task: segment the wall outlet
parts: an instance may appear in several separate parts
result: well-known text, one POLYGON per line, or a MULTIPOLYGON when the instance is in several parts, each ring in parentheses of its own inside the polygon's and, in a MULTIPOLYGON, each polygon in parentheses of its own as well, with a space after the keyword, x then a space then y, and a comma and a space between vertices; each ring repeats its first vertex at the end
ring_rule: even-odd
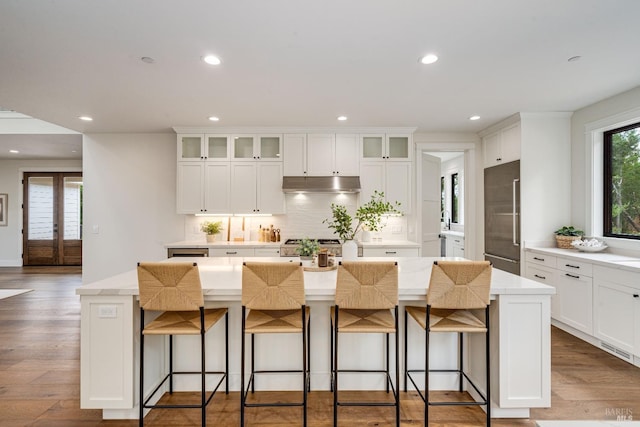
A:
POLYGON ((393 226, 392 229, 392 234, 401 234, 402 232, 402 226, 393 226))
POLYGON ((100 305, 98 309, 98 317, 101 318, 116 318, 117 316, 117 307, 114 305, 100 305))
POLYGON ((98 234, 100 233, 100 229, 99 225, 93 225, 92 228, 92 233, 94 234, 98 234))

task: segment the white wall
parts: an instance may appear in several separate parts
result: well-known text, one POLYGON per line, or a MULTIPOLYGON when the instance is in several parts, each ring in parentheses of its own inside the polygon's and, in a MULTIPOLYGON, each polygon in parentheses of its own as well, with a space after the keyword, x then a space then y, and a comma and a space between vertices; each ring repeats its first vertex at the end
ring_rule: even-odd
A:
POLYGON ((176 143, 175 134, 88 134, 83 136, 84 194, 84 221, 85 229, 83 247, 83 284, 133 269, 138 261, 152 261, 166 258, 165 243, 184 239, 184 216, 176 214, 176 143))
POLYGON ((522 220, 521 225, 521 241, 553 241, 553 231, 563 225, 567 225, 571 219, 571 202, 570 197, 571 187, 570 113, 520 113, 521 121, 521 161, 520 165, 521 175, 520 187, 522 196, 521 203, 522 220))
POLYGON ((0 226, 0 266, 22 266, 22 211, 23 187, 21 182, 24 172, 45 171, 49 172, 64 171, 82 171, 82 160, 0 160, 0 193, 8 193, 8 226, 0 226))
MULTIPOLYGON (((601 128, 614 128, 623 121, 640 122, 640 86, 628 91, 578 110, 573 114, 571 122, 571 140, 572 180, 571 203, 573 208, 571 214, 571 221, 574 226, 585 229, 588 235, 602 227, 598 224, 591 224, 592 212, 592 197, 600 197, 600 189, 594 191, 598 194, 592 194, 593 173, 591 162, 592 137, 591 130, 601 128)), ((621 245, 634 250, 640 250, 640 242, 625 241, 621 245)), ((614 247, 618 244, 613 240, 608 244, 614 247)), ((596 164, 595 167, 602 167, 596 164)), ((598 138, 597 133, 594 138, 598 138)))

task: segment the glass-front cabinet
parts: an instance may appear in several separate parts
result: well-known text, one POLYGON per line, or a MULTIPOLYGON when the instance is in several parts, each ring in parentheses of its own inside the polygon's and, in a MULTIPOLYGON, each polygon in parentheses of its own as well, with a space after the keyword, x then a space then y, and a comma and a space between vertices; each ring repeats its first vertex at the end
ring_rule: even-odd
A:
POLYGON ((406 161, 411 159, 411 135, 372 134, 365 134, 361 136, 361 160, 366 161, 388 160, 391 161, 406 161))
POLYGON ((254 160, 277 161, 281 161, 282 145, 282 135, 234 135, 232 144, 233 148, 233 155, 232 160, 247 161, 254 160))
POLYGON ((178 136, 178 161, 210 160, 213 161, 226 161, 230 160, 229 142, 229 136, 224 135, 182 134, 178 136))

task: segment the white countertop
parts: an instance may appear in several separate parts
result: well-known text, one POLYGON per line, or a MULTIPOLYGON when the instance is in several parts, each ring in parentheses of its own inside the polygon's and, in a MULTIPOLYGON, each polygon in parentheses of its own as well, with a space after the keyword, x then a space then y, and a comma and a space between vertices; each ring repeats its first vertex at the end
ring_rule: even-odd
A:
POLYGON ((618 268, 634 272, 640 272, 640 258, 609 252, 609 248, 602 252, 583 252, 576 249, 565 249, 549 247, 532 247, 524 249, 526 251, 574 259, 584 261, 602 266, 618 268))
MULTIPOLYGON (((198 262, 205 299, 214 300, 239 300, 241 295, 242 261, 280 262, 285 261, 298 262, 299 258, 260 257, 244 258, 212 257, 214 258, 187 258, 169 259, 164 262, 198 262)), ((423 257, 401 258, 389 258, 367 257, 365 261, 397 261, 399 269, 399 294, 401 300, 409 300, 424 299, 427 289, 433 261, 440 259, 462 259, 460 258, 429 258, 423 257)), ((555 294, 555 288, 496 269, 492 270, 491 295, 526 295, 555 294)), ((83 296, 94 295, 138 295, 137 271, 133 268, 131 271, 88 284, 76 289, 76 294, 83 296)), ((336 270, 322 272, 305 271, 304 275, 307 300, 332 300, 335 294, 336 270)))
POLYGON ((464 232, 448 230, 442 230, 441 229, 440 234, 447 236, 461 237, 463 238, 465 237, 465 233, 464 232))
MULTIPOLYGON (((208 243, 204 240, 194 240, 192 241, 183 241, 168 243, 163 246, 166 248, 269 248, 280 247, 285 241, 276 242, 242 241, 219 241, 208 243)), ((365 242, 357 241, 359 246, 368 248, 372 247, 381 248, 420 248, 420 243, 404 240, 384 240, 382 241, 377 241, 365 242)))

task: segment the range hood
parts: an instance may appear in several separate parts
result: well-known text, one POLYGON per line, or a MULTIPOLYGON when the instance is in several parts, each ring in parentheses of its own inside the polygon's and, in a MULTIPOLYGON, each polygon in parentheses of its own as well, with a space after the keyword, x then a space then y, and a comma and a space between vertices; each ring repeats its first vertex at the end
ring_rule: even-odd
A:
POLYGON ((298 192, 317 193, 355 193, 360 192, 361 186, 359 176, 315 176, 311 177, 299 176, 283 176, 282 190, 286 193, 298 192))

